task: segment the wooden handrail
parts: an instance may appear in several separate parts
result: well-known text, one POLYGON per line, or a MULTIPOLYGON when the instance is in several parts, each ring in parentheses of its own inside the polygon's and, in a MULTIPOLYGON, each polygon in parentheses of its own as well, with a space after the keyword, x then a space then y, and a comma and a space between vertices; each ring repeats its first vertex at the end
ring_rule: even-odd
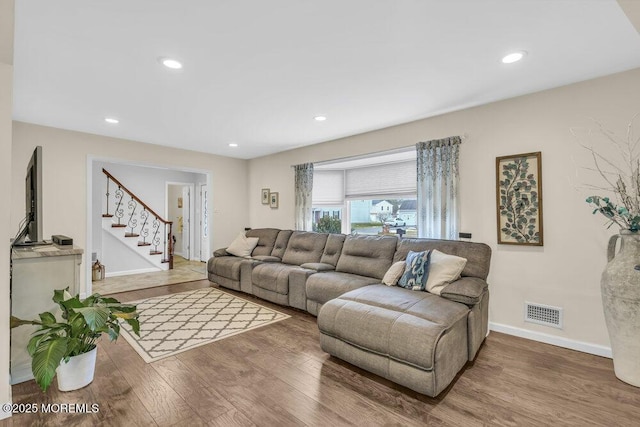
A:
POLYGON ((140 199, 130 190, 120 182, 104 168, 102 170, 104 174, 108 176, 113 182, 121 188, 125 190, 128 194, 140 204, 148 211, 152 214, 160 221, 166 224, 172 224, 172 222, 164 219, 154 211, 140 199))

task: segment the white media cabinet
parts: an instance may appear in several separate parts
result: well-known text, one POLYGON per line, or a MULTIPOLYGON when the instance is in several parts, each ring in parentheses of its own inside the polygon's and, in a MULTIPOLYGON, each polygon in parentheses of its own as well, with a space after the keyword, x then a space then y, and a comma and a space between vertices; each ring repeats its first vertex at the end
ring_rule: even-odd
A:
MULTIPOLYGON (((74 246, 60 246, 54 244, 41 246, 21 247, 15 247, 12 251, 11 310, 12 315, 26 320, 37 319, 40 312, 53 311, 59 317, 60 309, 52 300, 54 290, 69 287, 70 294, 74 295, 78 292, 80 285, 80 268, 82 261, 83 250, 74 246)), ((11 385, 33 379, 31 368, 31 358, 26 350, 31 334, 38 327, 25 325, 11 330, 11 385)))

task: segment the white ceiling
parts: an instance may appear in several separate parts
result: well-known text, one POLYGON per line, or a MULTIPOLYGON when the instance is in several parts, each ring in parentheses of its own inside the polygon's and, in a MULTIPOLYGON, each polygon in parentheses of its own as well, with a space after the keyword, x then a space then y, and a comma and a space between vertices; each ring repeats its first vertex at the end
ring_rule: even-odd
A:
POLYGON ((291 0, 134 0, 17 0, 14 69, 14 119, 39 124, 241 158, 252 158, 315 143, 321 142, 630 69, 640 66, 640 36, 614 0, 333 0, 313 1, 291 0), (529 52, 524 61, 509 65, 501 64, 500 57, 516 49, 529 52), (181 60, 185 68, 170 72, 157 62, 163 55, 181 60), (121 124, 108 126, 103 117, 118 116, 121 124), (318 114, 329 117, 324 123, 312 120, 318 114))

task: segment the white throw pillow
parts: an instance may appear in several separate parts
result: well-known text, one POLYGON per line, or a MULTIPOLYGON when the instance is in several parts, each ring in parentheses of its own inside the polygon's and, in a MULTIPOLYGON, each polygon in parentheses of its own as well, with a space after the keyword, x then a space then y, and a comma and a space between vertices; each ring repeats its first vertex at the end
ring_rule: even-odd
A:
POLYGON ((405 265, 406 265, 405 261, 400 261, 393 264, 387 271, 382 279, 382 283, 388 286, 396 286, 400 278, 403 274, 405 269, 405 265))
POLYGON ((428 279, 426 285, 426 290, 431 293, 439 295, 444 287, 449 283, 458 279, 460 276, 467 262, 468 259, 443 253, 434 249, 431 255, 428 279))
POLYGON ((257 246, 259 238, 257 237, 246 237, 244 233, 240 233, 236 238, 229 246, 226 251, 231 254, 240 257, 250 257, 255 247, 257 246))

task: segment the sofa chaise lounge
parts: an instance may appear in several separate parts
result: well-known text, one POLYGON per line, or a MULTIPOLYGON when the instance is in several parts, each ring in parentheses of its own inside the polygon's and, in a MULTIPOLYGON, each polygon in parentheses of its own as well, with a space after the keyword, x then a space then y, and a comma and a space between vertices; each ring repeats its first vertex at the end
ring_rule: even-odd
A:
POLYGON ((487 245, 480 243, 427 239, 399 239, 395 236, 364 236, 307 232, 267 228, 248 230, 245 237, 257 239, 257 244, 248 257, 230 255, 225 248, 215 251, 207 266, 209 280, 223 287, 245 292, 275 303, 304 310, 318 317, 321 349, 336 357, 426 395, 436 396, 446 388, 468 361, 472 361, 487 334, 489 292, 486 280, 489 270, 491 251, 487 245), (382 284, 382 279, 393 264, 406 259, 409 252, 434 250, 467 259, 459 278, 445 285, 439 295, 382 284))

